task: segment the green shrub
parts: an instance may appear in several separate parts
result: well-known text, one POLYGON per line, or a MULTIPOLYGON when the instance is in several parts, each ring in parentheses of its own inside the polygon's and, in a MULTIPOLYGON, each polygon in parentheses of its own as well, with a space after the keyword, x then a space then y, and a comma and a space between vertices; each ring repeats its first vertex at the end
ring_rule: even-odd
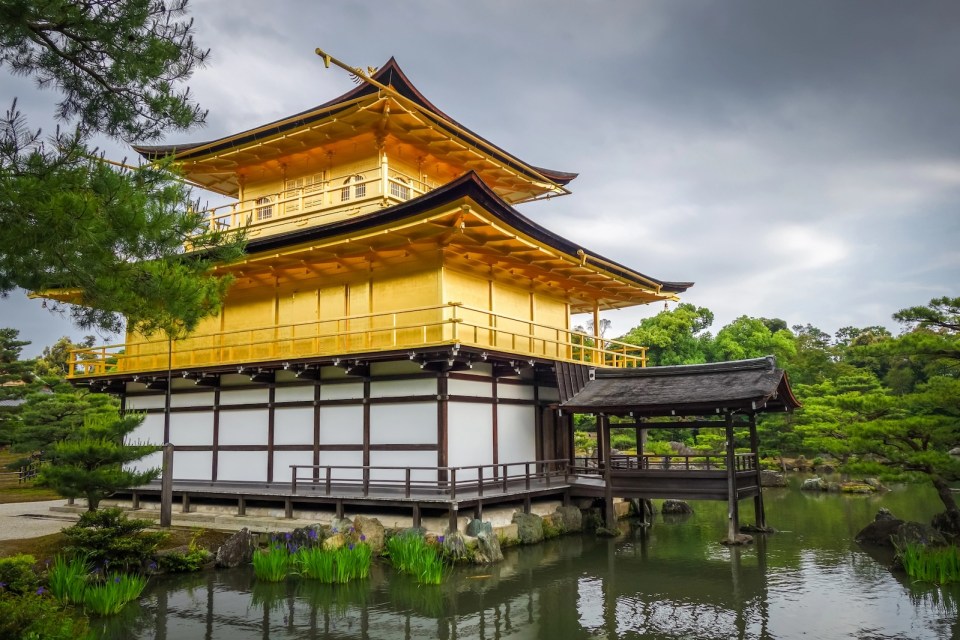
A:
POLYGON ((18 554, 12 557, 0 558, 0 592, 6 592, 16 594, 32 593, 37 589, 39 582, 33 567, 36 561, 33 555, 18 554))
POLYGON ((165 532, 145 531, 152 523, 146 520, 129 519, 120 509, 104 509, 82 514, 77 525, 64 529, 63 532, 67 539, 67 552, 76 556, 85 557, 98 567, 126 570, 139 569, 150 561, 157 547, 167 536, 165 532))
POLYGON ((212 554, 205 549, 197 548, 184 552, 172 551, 164 554, 158 557, 158 565, 161 570, 172 573, 186 573, 199 571, 211 558, 212 554))
POLYGON ((648 441, 645 446, 645 453, 653 455, 658 455, 662 456, 667 455, 674 455, 675 452, 669 442, 657 441, 648 441))
POLYGON ((86 618, 72 610, 63 610, 53 599, 34 593, 17 596, 7 593, 0 593, 0 639, 73 640, 90 637, 86 618))

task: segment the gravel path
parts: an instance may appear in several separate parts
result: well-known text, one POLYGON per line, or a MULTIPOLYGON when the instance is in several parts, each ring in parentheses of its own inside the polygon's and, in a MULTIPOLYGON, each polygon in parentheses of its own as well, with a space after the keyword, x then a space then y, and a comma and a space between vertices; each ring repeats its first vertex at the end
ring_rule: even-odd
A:
POLYGON ((48 501, 4 504, 0 504, 0 540, 25 539, 56 533, 65 527, 76 522, 77 517, 67 513, 55 513, 50 511, 51 507, 66 505, 66 499, 48 501))

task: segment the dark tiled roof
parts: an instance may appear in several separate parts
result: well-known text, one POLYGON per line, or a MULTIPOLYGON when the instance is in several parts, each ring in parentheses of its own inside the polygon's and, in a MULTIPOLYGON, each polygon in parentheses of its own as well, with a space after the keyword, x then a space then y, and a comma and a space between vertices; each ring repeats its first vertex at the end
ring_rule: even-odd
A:
POLYGON ((773 356, 763 358, 706 364, 624 369, 596 368, 593 378, 571 397, 562 399, 561 408, 573 412, 614 414, 632 412, 636 415, 706 415, 728 410, 753 411, 791 410, 800 406, 792 392, 785 372, 777 368, 773 356))

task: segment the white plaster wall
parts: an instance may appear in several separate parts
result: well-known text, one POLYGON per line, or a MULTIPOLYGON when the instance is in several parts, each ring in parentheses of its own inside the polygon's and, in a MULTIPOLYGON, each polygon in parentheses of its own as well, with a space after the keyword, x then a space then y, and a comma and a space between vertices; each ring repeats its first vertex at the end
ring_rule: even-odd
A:
POLYGON ((502 383, 498 384, 497 391, 498 398, 502 398, 526 400, 534 400, 534 388, 530 385, 523 385, 502 383))
POLYGON ((320 396, 322 400, 355 399, 363 398, 363 383, 359 382, 351 382, 353 383, 321 384, 320 396))
POLYGON ((269 428, 268 421, 268 409, 251 409, 246 410, 220 411, 219 421, 219 445, 266 445, 268 441, 269 428))
POLYGON ((171 414, 170 425, 170 442, 176 446, 195 445, 213 445, 213 416, 212 411, 199 412, 179 412, 171 414))
POLYGON ((313 407, 281 407, 275 409, 274 428, 274 444, 313 444, 313 421, 314 411, 313 407))
POLYGON ((139 442, 158 445, 163 443, 164 414, 146 414, 143 421, 127 438, 127 441, 131 443, 139 442))
POLYGON ((363 444, 363 406, 353 406, 343 405, 345 406, 328 406, 320 408, 320 444, 363 444))
MULTIPOLYGON (((491 405, 450 401, 448 405, 448 464, 452 467, 493 464, 492 414, 491 405)), ((476 479, 477 472, 460 471, 457 479, 476 479)))
POLYGON ((184 393, 179 394, 175 392, 171 395, 171 407, 209 407, 213 405, 214 399, 214 393, 212 392, 184 393))
POLYGON ((535 410, 534 406, 510 405, 498 405, 498 441, 499 445, 498 462, 503 463, 526 461, 533 461, 536 457, 535 420, 535 410))
POLYGON ((265 482, 267 478, 267 455, 265 451, 254 452, 240 451, 220 451, 218 455, 218 480, 231 481, 265 482))
MULTIPOLYGON (((322 465, 345 466, 362 466, 363 462, 363 456, 362 451, 320 451, 319 463, 322 465)), ((362 479, 362 469, 333 469, 333 479, 362 479)), ((324 477, 325 470, 320 469, 321 477, 324 477)))
POLYGON ((487 397, 492 397, 492 384, 490 380, 471 381, 456 379, 448 379, 448 393, 451 395, 487 397))
POLYGON ((165 407, 165 395, 149 395, 147 396, 128 396, 126 400, 126 410, 132 410, 161 409, 165 407))
MULTIPOLYGON (((312 465, 313 457, 312 451, 276 451, 274 454, 274 480, 278 482, 289 482, 291 478, 291 470, 289 465, 295 464, 300 465, 312 465)), ((312 478, 312 470, 308 469, 298 469, 298 482, 305 478, 312 478)))
POLYGON ((123 468, 138 472, 142 472, 150 469, 162 467, 162 450, 151 454, 131 463, 125 464, 123 468))
POLYGON ((236 390, 222 390, 220 396, 220 405, 252 404, 259 403, 267 403, 269 398, 268 390, 265 386, 264 388, 236 390))
MULTIPOLYGON (((438 456, 436 451, 372 451, 370 455, 371 466, 400 467, 430 467, 430 469, 411 470, 411 481, 424 481, 436 483, 437 477, 436 469, 438 456)), ((405 478, 405 469, 373 469, 371 473, 371 480, 389 480, 400 481, 401 486, 405 478)))
POLYGON ((371 444, 437 444, 437 424, 438 414, 436 402, 413 403, 375 404, 370 406, 370 434, 371 444))
POLYGON ((554 402, 559 401, 559 389, 552 387, 539 387, 539 400, 547 402, 554 402))
POLYGON ((430 395, 436 396, 438 386, 436 377, 425 377, 424 378, 400 380, 380 381, 375 380, 371 382, 371 397, 396 397, 430 395))
POLYGON ((311 401, 314 399, 314 386, 277 386, 275 389, 275 402, 311 401))
POLYGON ((208 480, 212 479, 212 451, 175 451, 174 455, 173 470, 175 479, 208 480))

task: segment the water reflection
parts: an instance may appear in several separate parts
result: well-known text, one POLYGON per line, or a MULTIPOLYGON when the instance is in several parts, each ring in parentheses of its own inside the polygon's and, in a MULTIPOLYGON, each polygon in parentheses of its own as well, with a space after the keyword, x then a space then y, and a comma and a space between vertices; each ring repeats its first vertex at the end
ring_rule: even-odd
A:
POLYGON ((99 637, 168 640, 191 638, 225 639, 347 638, 384 639, 437 637, 443 639, 562 638, 931 638, 960 637, 956 621, 959 592, 912 584, 891 575, 885 566, 836 533, 857 526, 840 520, 863 517, 865 509, 876 511, 876 505, 852 504, 845 497, 811 500, 797 494, 773 496, 771 514, 785 531, 743 548, 725 548, 716 542, 723 536, 723 504, 701 503, 688 521, 625 529, 623 538, 566 537, 533 547, 509 550, 502 565, 455 570, 442 586, 422 586, 378 564, 366 581, 334 586, 294 580, 280 584, 258 583, 249 570, 230 570, 154 581, 139 606, 127 609, 122 617, 102 623, 99 637))

